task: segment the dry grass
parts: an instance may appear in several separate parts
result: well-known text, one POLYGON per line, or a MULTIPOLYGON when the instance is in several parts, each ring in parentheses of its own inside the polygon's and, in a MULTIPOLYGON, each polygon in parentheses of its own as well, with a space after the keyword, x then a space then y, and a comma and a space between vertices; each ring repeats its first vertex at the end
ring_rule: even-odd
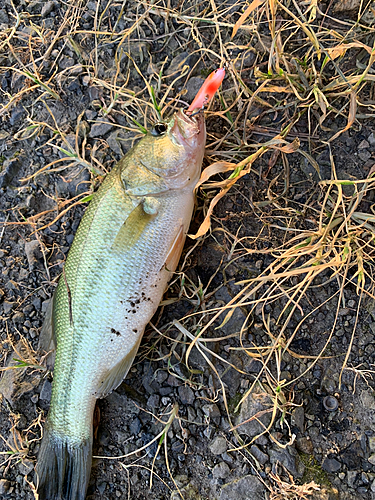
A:
MULTIPOLYGON (((292 386, 297 380, 282 380, 281 362, 285 353, 307 361, 306 372, 328 353, 328 347, 335 329, 340 307, 345 307, 345 288, 354 286, 358 295, 356 321, 365 297, 373 297, 374 217, 367 199, 374 187, 373 171, 364 179, 339 179, 331 153, 331 179, 320 181, 318 189, 311 189, 307 202, 297 208, 290 196, 290 163, 298 158, 311 165, 320 177, 320 167, 315 157, 351 127, 357 128, 374 113, 374 14, 369 2, 360 2, 352 20, 330 11, 322 12, 317 1, 257 0, 249 4, 241 0, 229 5, 216 2, 174 2, 139 3, 129 10, 120 2, 97 3, 92 29, 83 28, 82 16, 87 10, 87 1, 68 0, 64 5, 58 31, 50 30, 39 18, 18 9, 12 1, 11 26, 0 33, 0 76, 7 71, 11 71, 12 89, 1 90, 0 115, 5 121, 16 106, 28 105, 26 122, 10 141, 18 141, 21 150, 23 142, 43 137, 37 149, 53 151, 55 159, 32 171, 24 180, 26 186, 40 175, 61 173, 72 166, 82 165, 91 172, 91 182, 88 190, 72 199, 56 199, 56 208, 25 218, 17 217, 6 224, 29 225, 32 231, 41 231, 67 215, 75 206, 89 201, 94 190, 114 161, 104 140, 94 141, 88 137, 82 113, 73 127, 59 124, 54 104, 66 101, 66 87, 79 76, 100 92, 92 104, 98 113, 97 121, 110 120, 121 131, 139 138, 151 122, 166 116, 184 103, 184 86, 193 75, 203 75, 222 64, 226 64, 228 76, 216 100, 207 112, 208 132, 207 159, 209 164, 200 181, 202 224, 194 237, 198 247, 208 237, 216 239, 219 232, 223 235, 229 256, 227 266, 247 256, 267 257, 272 262, 256 276, 240 281, 241 289, 225 307, 215 307, 210 284, 194 283, 181 268, 175 284, 192 305, 192 314, 160 330, 165 337, 174 325, 179 333, 167 358, 177 356, 188 365, 190 351, 196 347, 220 381, 219 391, 229 412, 225 387, 212 359, 237 370, 241 370, 208 347, 213 342, 223 342, 234 336, 219 336, 212 332, 220 319, 222 327, 239 307, 247 310, 247 319, 238 335, 238 350, 262 362, 262 370, 242 397, 242 402, 260 380, 267 388, 271 425, 263 431, 270 433, 274 422, 287 420, 293 407, 292 386), (309 358, 294 353, 291 346, 302 324, 318 312, 327 302, 311 307, 308 303, 309 291, 323 286, 328 280, 337 284, 337 292, 327 300, 335 302, 336 316, 321 352, 309 358), (241 178, 250 174, 267 186, 262 197, 249 201, 249 209, 263 226, 261 232, 240 237, 216 217, 217 203, 240 188, 241 178), (175 74, 166 74, 170 59, 156 60, 149 49, 151 39, 160 41, 165 52, 173 40, 178 52, 186 50, 196 56, 195 62, 175 67, 175 74), (244 339, 254 314, 262 318, 262 327, 269 339, 268 345, 249 345, 244 339), (62 68, 59 63, 66 49, 70 50, 79 63, 62 68), (283 303, 279 316, 274 323, 267 309, 277 303, 283 303), (272 232, 285 234, 281 242, 273 243, 269 236, 272 232), (258 244, 268 238, 272 247, 261 250, 258 244), (158 29, 157 17, 164 21, 164 31, 158 29), (112 55, 104 60, 106 47, 111 47, 112 55), (45 119, 39 120, 43 107, 45 119)), ((274 478, 280 489, 273 498, 296 498, 296 487, 290 479, 274 478)), ((352 342, 342 354, 343 369, 354 371, 356 377, 371 378, 372 370, 347 367, 352 342)), ((298 498, 310 495, 315 485, 307 485, 298 498)), ((152 356, 164 357, 154 346, 152 356)), ((239 448, 245 445, 236 433, 239 448)))

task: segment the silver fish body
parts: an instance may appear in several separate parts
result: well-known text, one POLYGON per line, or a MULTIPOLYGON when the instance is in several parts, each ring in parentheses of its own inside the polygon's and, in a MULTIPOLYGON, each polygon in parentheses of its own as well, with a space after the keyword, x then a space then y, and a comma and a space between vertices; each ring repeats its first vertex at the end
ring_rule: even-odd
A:
MULTIPOLYGON (((159 130, 167 130, 147 134, 110 172, 93 198, 78 228, 53 300, 51 324, 56 345, 56 355, 51 403, 37 464, 38 491, 40 500, 81 500, 85 498, 91 465, 92 433, 92 420, 96 399, 104 397, 120 384, 126 375, 136 354, 145 327, 157 309, 171 274, 177 266, 191 218, 194 204, 194 187, 199 177, 205 146, 205 130, 203 114, 188 117, 180 110, 159 130)), ((44 337, 48 336, 48 328, 44 328, 44 337)), ((42 343, 48 344, 45 338, 42 343)))

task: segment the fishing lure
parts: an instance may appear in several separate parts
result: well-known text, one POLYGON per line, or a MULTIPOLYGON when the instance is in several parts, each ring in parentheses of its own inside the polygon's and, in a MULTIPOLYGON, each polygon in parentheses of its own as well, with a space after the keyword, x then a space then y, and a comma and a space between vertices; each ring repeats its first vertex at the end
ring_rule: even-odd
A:
POLYGON ((202 109, 212 98, 220 86, 225 76, 225 68, 219 68, 211 73, 204 82, 193 101, 189 107, 186 113, 191 115, 194 111, 202 109))

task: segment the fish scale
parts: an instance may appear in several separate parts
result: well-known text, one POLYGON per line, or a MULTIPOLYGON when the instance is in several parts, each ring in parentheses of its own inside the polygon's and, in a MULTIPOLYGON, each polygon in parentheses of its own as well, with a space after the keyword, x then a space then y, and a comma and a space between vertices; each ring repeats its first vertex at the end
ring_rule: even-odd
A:
POLYGON ((203 115, 188 117, 180 110, 165 124, 166 132, 160 135, 149 133, 126 155, 108 175, 93 198, 78 228, 51 305, 50 324, 43 327, 42 345, 50 345, 52 332, 57 343, 51 404, 39 453, 37 469, 39 500, 84 500, 86 492, 91 464, 93 410, 97 398, 105 396, 120 384, 130 367, 136 353, 145 327, 157 309, 168 281, 178 262, 190 221, 194 203, 194 187, 199 177, 205 147, 205 128, 203 115))

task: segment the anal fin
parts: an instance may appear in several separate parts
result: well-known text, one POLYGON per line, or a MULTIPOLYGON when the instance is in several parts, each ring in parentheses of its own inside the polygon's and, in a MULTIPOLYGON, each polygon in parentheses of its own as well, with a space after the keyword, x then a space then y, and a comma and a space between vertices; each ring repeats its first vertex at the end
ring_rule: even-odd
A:
POLYGON ((137 352, 142 338, 141 334, 132 348, 126 356, 116 365, 110 370, 100 383, 97 391, 96 398, 104 398, 115 389, 119 386, 126 376, 133 363, 135 357, 137 352))

